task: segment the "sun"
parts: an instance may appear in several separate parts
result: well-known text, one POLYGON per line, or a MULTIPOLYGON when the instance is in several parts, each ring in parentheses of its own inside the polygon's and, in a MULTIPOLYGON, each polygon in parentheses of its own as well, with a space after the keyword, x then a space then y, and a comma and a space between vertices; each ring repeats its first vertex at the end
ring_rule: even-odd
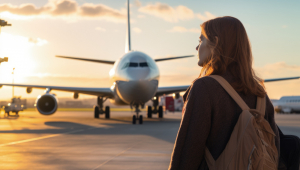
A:
POLYGON ((33 59, 32 54, 32 48, 34 47, 35 43, 29 40, 31 39, 23 36, 15 35, 13 35, 5 32, 1 32, 0 35, 0 56, 1 58, 5 57, 9 58, 7 63, 2 63, 0 66, 0 82, 5 83, 3 82, 8 83, 12 81, 12 72, 14 67, 15 69, 15 82, 21 83, 25 81, 25 77, 30 75, 33 74, 36 67, 36 64, 33 59))

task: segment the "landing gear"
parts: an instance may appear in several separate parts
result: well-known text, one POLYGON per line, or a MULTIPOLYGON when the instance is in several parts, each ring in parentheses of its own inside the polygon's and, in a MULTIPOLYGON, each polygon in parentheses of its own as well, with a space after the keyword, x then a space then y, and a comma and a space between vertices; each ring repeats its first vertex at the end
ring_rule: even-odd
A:
POLYGON ((110 118, 110 108, 111 107, 107 106, 105 108, 105 118, 108 119, 110 118))
POLYGON ((99 110, 99 106, 94 106, 94 118, 99 118, 99 114, 100 114, 99 110))
POLYGON ((152 114, 156 113, 158 114, 158 118, 163 118, 163 107, 161 106, 159 106, 159 100, 158 102, 159 97, 157 96, 156 95, 152 101, 153 103, 153 108, 154 108, 152 111, 152 106, 148 106, 148 110, 147 115, 148 118, 152 118, 152 114))
POLYGON ((97 104, 99 105, 94 106, 94 118, 99 118, 100 114, 105 114, 105 118, 108 119, 110 118, 110 107, 108 106, 105 107, 105 110, 103 110, 103 104, 106 100, 107 99, 103 100, 103 97, 98 97, 97 100, 97 104))
POLYGON ((139 120, 139 124, 143 124, 143 117, 141 114, 139 117, 140 108, 139 110, 139 105, 137 104, 136 103, 135 108, 136 115, 133 115, 132 122, 132 124, 136 124, 136 120, 138 119, 139 120))
POLYGON ((147 115, 148 118, 152 118, 152 107, 150 106, 148 106, 147 115))
POLYGON ((159 118, 163 118, 163 107, 161 106, 159 106, 158 115, 159 118))
POLYGON ((143 116, 141 114, 139 117, 139 124, 143 124, 143 116))
POLYGON ((132 124, 136 124, 136 115, 133 115, 132 124))

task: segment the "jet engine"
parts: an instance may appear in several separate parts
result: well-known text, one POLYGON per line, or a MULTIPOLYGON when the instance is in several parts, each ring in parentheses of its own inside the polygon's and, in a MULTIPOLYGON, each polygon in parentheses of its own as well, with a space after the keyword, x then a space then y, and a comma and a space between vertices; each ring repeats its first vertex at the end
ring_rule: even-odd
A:
POLYGON ((176 93, 173 95, 175 99, 179 99, 180 97, 180 93, 176 93))
POLYGON ((36 103, 35 105, 37 109, 41 114, 46 115, 51 115, 55 113, 58 107, 58 101, 55 96, 54 94, 50 94, 46 93, 47 94, 41 95, 37 98, 36 103))
POLYGON ((79 94, 78 93, 74 93, 73 97, 75 98, 73 99, 78 99, 79 98, 79 94))
POLYGON ((29 95, 32 91, 32 88, 31 87, 27 87, 26 90, 26 91, 29 95))

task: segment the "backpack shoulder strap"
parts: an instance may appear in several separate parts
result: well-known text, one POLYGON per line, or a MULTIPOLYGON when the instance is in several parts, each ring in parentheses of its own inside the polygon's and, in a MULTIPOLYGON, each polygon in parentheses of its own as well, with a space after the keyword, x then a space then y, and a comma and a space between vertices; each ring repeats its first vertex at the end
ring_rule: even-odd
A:
POLYGON ((266 104, 266 96, 262 97, 264 98, 258 97, 257 98, 256 110, 258 110, 264 118, 265 114, 266 104))
POLYGON ((250 109, 246 103, 244 101, 234 89, 223 77, 216 75, 211 75, 208 77, 212 77, 213 78, 220 83, 220 84, 234 100, 241 108, 243 110, 248 110, 250 109))

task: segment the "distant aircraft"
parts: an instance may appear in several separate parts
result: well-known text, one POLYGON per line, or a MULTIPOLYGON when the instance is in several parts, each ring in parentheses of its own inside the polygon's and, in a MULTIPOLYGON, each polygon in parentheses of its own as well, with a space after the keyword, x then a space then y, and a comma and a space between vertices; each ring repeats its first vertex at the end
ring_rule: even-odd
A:
MULTIPOLYGON (((0 84, 0 85, 11 86, 27 87, 27 93, 31 93, 32 88, 39 88, 46 89, 45 94, 39 96, 36 101, 36 107, 39 112, 44 115, 50 115, 56 112, 58 106, 56 96, 50 93, 51 90, 65 91, 74 93, 74 99, 78 98, 80 93, 97 96, 97 104, 94 108, 94 117, 98 119, 100 114, 105 114, 105 118, 110 119, 110 109, 107 105, 104 110, 103 104, 108 98, 113 103, 117 105, 130 105, 131 108, 135 108, 136 115, 133 115, 132 119, 132 123, 135 124, 137 119, 141 125, 143 122, 143 116, 138 114, 140 113, 139 107, 144 108, 145 103, 151 99, 153 102, 153 107, 148 106, 147 117, 152 118, 152 113, 158 113, 158 118, 163 118, 163 107, 159 105, 159 96, 175 93, 177 99, 179 96, 179 92, 185 91, 190 85, 182 86, 178 86, 158 87, 160 74, 156 62, 191 57, 195 55, 156 59, 153 59, 146 54, 138 51, 131 51, 130 28, 129 0, 127 0, 127 32, 125 52, 124 56, 115 61, 112 61, 93 59, 80 58, 63 56, 56 56, 56 57, 79 60, 100 63, 113 65, 113 68, 108 72, 113 83, 110 88, 96 88, 74 87, 52 86, 29 85, 19 84, 0 84)), ((264 80, 267 82, 294 79, 298 79, 299 77, 289 77, 291 78, 270 79, 264 80)))
POLYGON ((276 112, 281 113, 300 113, 300 96, 284 96, 279 99, 279 100, 272 102, 274 106, 276 112))

